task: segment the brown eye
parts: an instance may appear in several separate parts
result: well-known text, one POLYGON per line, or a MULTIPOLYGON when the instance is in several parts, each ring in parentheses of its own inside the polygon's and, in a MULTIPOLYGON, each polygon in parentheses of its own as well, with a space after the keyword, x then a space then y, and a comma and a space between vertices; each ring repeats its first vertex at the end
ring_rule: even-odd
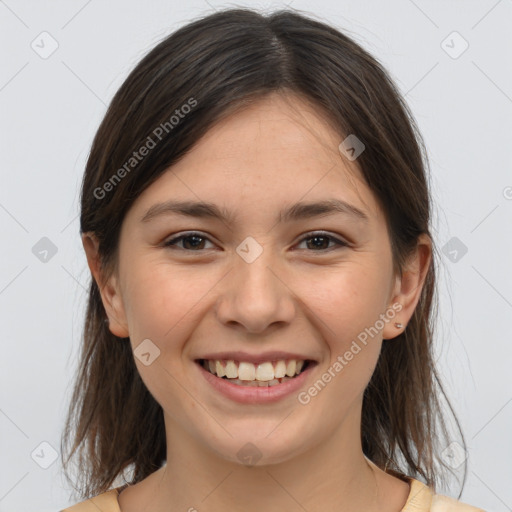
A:
POLYGON ((332 236, 322 232, 316 233, 310 233, 300 241, 303 242, 313 241, 311 243, 307 243, 307 249, 317 252, 333 249, 333 247, 328 247, 329 241, 334 242, 334 248, 337 246, 348 246, 347 243, 332 236))
MULTIPOLYGON (((317 252, 329 251, 337 247, 349 246, 349 244, 326 233, 320 232, 315 233, 311 233, 304 237, 300 243, 306 242, 307 244, 306 248, 310 251, 317 252), (333 243, 335 245, 329 247, 329 243, 333 243)), ((210 240, 208 238, 199 233, 190 232, 171 239, 165 242, 163 246, 174 248, 178 243, 183 243, 183 246, 177 248, 181 250, 196 252, 199 252, 210 249, 210 248, 204 246, 205 242, 210 240)))
POLYGON ((185 250, 196 251, 200 251, 205 249, 204 245, 204 241, 208 240, 207 238, 198 233, 190 233, 188 234, 182 235, 171 239, 165 242, 164 245, 166 247, 174 247, 179 242, 183 241, 184 247, 177 247, 180 249, 185 250))

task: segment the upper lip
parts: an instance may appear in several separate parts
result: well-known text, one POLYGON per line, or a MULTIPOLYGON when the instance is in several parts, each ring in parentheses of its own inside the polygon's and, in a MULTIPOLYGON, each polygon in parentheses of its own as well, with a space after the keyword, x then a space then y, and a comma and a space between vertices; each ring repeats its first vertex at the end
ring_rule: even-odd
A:
POLYGON ((291 359, 300 360, 308 360, 313 362, 317 362, 313 358, 303 355, 282 351, 273 351, 257 354, 252 354, 242 351, 226 352, 212 353, 203 355, 200 359, 213 360, 230 360, 246 362, 250 362, 254 364, 258 364, 269 361, 287 360, 291 359))

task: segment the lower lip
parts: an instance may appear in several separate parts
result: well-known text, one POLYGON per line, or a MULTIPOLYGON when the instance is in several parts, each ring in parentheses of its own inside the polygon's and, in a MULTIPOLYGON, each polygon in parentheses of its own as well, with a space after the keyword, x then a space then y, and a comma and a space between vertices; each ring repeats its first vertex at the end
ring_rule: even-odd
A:
POLYGON ((252 387, 234 384, 225 379, 217 377, 205 369, 197 360, 195 363, 206 380, 211 386, 228 398, 240 403, 252 403, 256 404, 276 402, 285 397, 297 392, 305 383, 317 363, 310 362, 307 368, 297 376, 280 384, 269 387, 252 387))

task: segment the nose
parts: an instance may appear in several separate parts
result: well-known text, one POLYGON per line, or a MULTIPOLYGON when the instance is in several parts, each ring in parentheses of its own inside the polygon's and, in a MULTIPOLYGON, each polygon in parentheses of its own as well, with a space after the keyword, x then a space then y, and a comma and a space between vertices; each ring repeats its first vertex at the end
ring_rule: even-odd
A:
POLYGON ((218 298, 216 306, 216 314, 219 321, 228 326, 234 326, 251 333, 261 333, 279 325, 284 326, 290 324, 296 313, 294 296, 291 283, 287 283, 282 268, 275 264, 275 260, 266 257, 264 250, 262 255, 250 264, 237 256, 232 270, 227 277, 226 283, 218 298))

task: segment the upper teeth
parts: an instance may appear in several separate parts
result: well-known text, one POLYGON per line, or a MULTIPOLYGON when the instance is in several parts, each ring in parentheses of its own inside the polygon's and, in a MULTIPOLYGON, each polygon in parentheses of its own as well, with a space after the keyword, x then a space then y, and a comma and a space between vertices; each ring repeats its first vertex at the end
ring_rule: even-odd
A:
POLYGON ((281 360, 274 362, 265 362, 255 365, 249 362, 240 362, 232 360, 223 361, 219 360, 207 360, 207 366, 210 372, 220 377, 224 377, 249 381, 257 380, 260 381, 269 381, 287 376, 292 377, 300 373, 305 362, 304 360, 293 360, 281 360))

